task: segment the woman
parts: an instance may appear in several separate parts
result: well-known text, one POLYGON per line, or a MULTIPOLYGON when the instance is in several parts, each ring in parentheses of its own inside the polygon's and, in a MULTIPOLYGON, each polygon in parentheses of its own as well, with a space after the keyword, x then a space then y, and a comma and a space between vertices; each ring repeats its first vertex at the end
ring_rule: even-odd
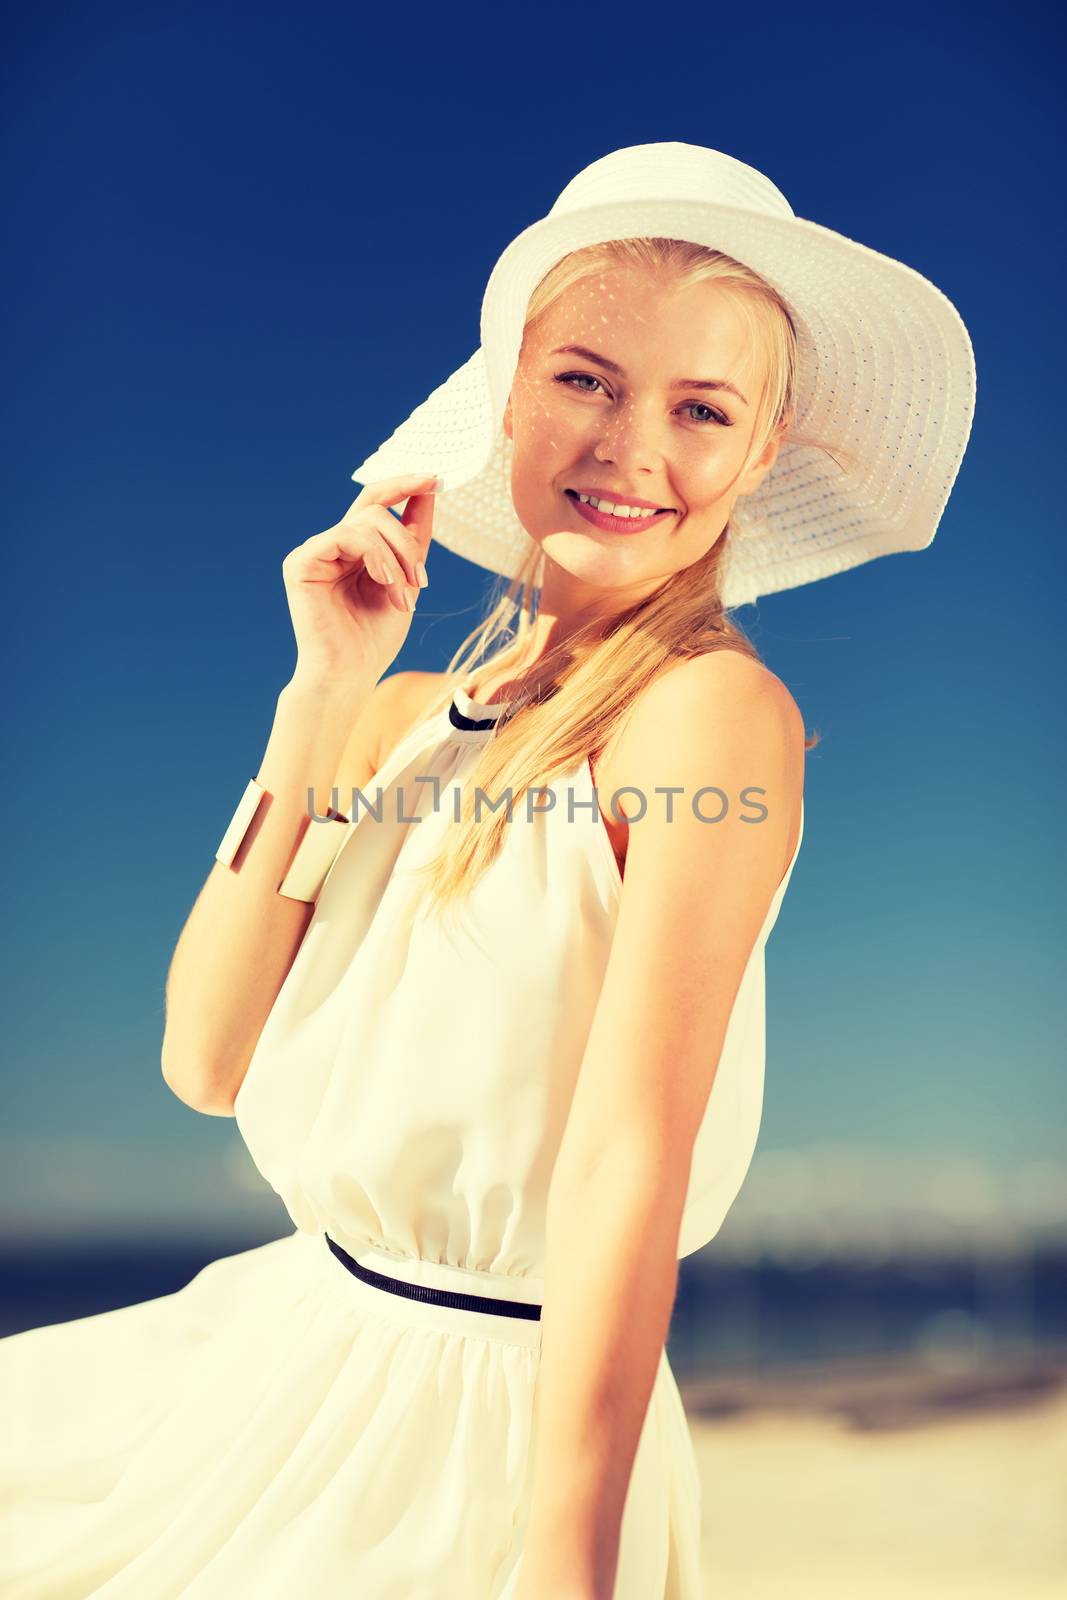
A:
POLYGON ((679 1259, 711 1241, 745 1179, 763 1102, 763 953, 794 867, 803 830, 804 719, 728 614, 726 608, 932 539, 967 442, 975 387, 970 342, 954 308, 910 269, 796 217, 768 179, 722 153, 670 142, 617 151, 586 168, 498 260, 484 296, 481 348, 352 476, 365 485, 342 522, 293 550, 282 569, 299 651, 263 757, 182 934, 168 980, 163 1072, 177 1095, 206 1114, 234 1115, 252 1156, 293 1217, 293 1235, 209 1265, 178 1295, 3 1340, 5 1596, 165 1596, 480 1597, 495 1600, 694 1600, 700 1593, 700 1488, 684 1414, 665 1351, 679 1259), (443 673, 389 671, 408 634, 432 536, 512 582, 443 673))

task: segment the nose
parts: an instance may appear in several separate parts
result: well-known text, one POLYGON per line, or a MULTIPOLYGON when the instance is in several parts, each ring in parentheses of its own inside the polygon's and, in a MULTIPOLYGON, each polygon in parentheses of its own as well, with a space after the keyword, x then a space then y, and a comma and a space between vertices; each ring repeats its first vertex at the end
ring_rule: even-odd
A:
POLYGON ((595 460, 602 463, 614 465, 627 475, 654 475, 663 471, 663 453, 655 437, 655 425, 650 417, 642 414, 632 403, 623 403, 602 421, 594 449, 595 460))

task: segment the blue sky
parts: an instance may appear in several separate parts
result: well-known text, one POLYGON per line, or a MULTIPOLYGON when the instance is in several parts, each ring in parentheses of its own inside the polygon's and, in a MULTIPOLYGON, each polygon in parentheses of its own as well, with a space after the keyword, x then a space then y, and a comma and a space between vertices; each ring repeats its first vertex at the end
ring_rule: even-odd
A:
MULTIPOLYGON (((1006 1182, 1014 1171, 1051 1171, 1064 1137, 1061 680, 1062 516, 1054 508, 1062 288, 1053 213, 1061 173, 1060 56, 1050 13, 1034 6, 647 11, 538 7, 511 36, 505 8, 418 13, 331 5, 190 5, 171 11, 107 4, 25 9, 9 32, 4 105, 9 246, 2 307, 10 376, 2 441, 8 534, 5 1125, 0 1214, 14 1228, 118 1227, 143 1215, 197 1228, 245 1191, 204 1177, 241 1168, 234 1123, 195 1115, 169 1093, 159 1073, 164 978, 176 940, 246 780, 256 769, 294 653, 279 564, 292 545, 336 521, 353 497, 352 468, 477 346, 480 299, 495 257, 585 163, 619 145, 672 138, 719 147, 767 172, 798 212, 911 264, 950 295, 976 345, 979 399, 968 453, 933 546, 743 607, 737 617, 823 738, 807 770, 805 842, 768 953, 768 1064, 760 1160, 835 1145, 908 1170, 954 1158, 1006 1182)), ((490 576, 435 545, 428 589, 396 667, 440 668, 477 618, 490 576)))

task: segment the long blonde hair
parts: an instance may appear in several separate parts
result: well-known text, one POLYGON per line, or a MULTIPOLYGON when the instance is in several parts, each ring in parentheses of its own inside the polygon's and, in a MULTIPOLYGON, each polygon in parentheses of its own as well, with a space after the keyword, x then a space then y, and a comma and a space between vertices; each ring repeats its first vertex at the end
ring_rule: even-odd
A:
MULTIPOLYGON (((547 786, 558 776, 571 773, 607 748, 643 690, 676 662, 714 650, 732 649, 760 661, 758 651, 724 610, 720 592, 731 530, 730 524, 703 558, 669 576, 655 592, 614 615, 607 628, 596 618, 538 659, 540 692, 521 691, 500 716, 464 784, 458 819, 448 831, 445 845, 420 869, 430 912, 457 907, 501 850, 509 821, 499 798, 509 792, 516 807, 529 789, 547 786)), ((766 360, 767 381, 755 417, 752 444, 741 472, 758 456, 775 431, 792 423, 797 385, 797 334, 786 303, 760 275, 726 254, 687 241, 646 237, 607 241, 572 252, 547 272, 530 296, 523 337, 566 288, 593 274, 614 267, 637 267, 661 274, 682 286, 713 280, 730 292, 766 360)), ((532 637, 541 549, 532 540, 529 555, 515 579, 498 579, 485 616, 452 655, 436 706, 448 704, 455 688, 488 662, 513 672, 524 660, 532 637)), ((817 733, 805 740, 805 751, 820 742, 817 733)))

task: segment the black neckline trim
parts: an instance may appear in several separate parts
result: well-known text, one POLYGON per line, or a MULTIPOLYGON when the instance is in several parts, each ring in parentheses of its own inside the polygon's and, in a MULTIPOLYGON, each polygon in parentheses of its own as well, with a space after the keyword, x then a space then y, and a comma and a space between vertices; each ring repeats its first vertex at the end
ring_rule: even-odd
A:
POLYGON ((465 731, 487 731, 495 728, 500 718, 492 718, 479 720, 471 719, 460 711, 453 698, 449 706, 449 718, 452 725, 465 731))

